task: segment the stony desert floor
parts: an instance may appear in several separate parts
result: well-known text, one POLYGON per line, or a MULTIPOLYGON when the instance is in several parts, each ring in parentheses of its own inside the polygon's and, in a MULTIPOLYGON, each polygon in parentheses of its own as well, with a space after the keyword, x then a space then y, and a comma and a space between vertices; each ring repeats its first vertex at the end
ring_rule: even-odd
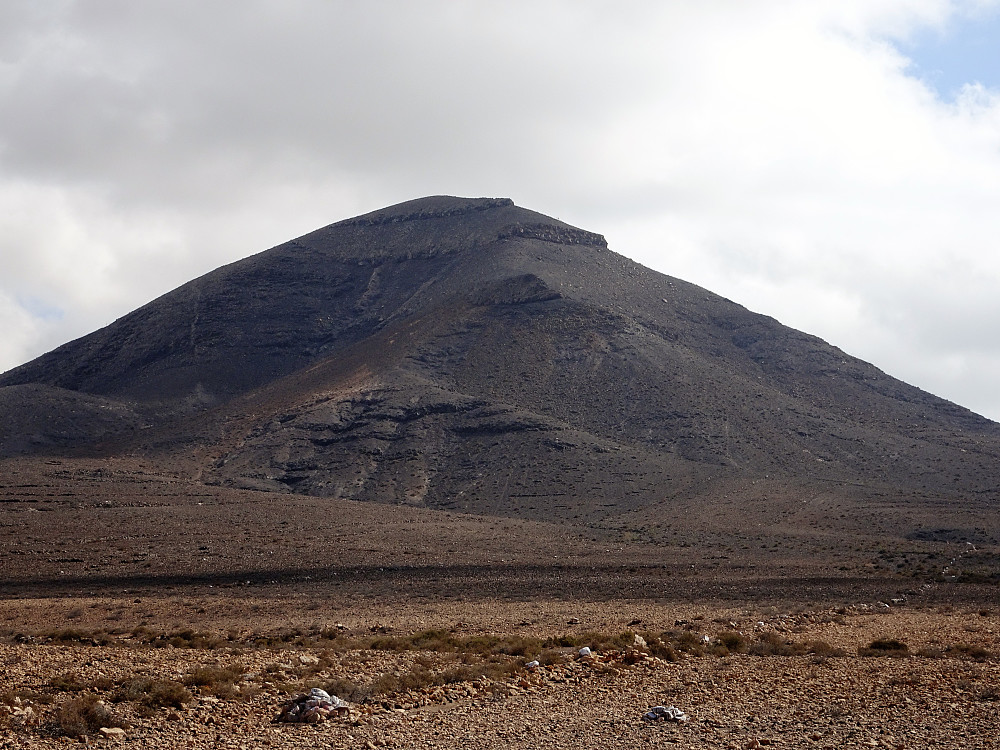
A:
POLYGON ((10 597, 0 602, 4 636, 0 645, 0 748, 51 748, 83 743, 112 748, 607 748, 611 747, 744 748, 1000 748, 1000 609, 983 602, 875 601, 813 606, 666 603, 637 599, 589 601, 582 597, 519 602, 482 598, 472 601, 364 602, 352 607, 307 592, 292 598, 188 590, 170 594, 145 591, 110 597, 10 597), (315 686, 347 698, 349 711, 314 724, 272 723, 284 702, 315 686), (657 705, 677 707, 689 717, 685 722, 643 720, 643 713, 657 705))
MULTIPOLYGON (((0 748, 60 748, 84 744, 112 748, 623 748, 1000 748, 1000 607, 995 544, 888 537, 881 528, 798 537, 763 515, 729 531, 694 524, 680 536, 652 544, 629 524, 609 530, 384 506, 210 487, 144 474, 134 465, 93 467, 59 462, 14 463, 0 474, 0 748), (347 700, 349 711, 315 724, 273 723, 286 701, 315 687, 347 700), (643 714, 660 704, 686 713, 687 722, 644 721, 643 714)), ((744 518, 734 510, 718 523, 744 518)))

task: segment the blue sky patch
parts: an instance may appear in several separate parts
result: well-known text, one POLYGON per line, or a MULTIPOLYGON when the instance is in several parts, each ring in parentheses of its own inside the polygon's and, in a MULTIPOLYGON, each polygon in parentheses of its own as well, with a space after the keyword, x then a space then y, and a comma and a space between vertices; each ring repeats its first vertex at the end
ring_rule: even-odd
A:
POLYGON ((980 83, 987 88, 1000 90, 1000 10, 954 20, 946 30, 927 29, 908 41, 898 43, 899 50, 913 61, 909 74, 922 80, 935 89, 942 99, 952 100, 965 84, 980 83))
POLYGON ((16 302, 34 318, 46 321, 63 320, 65 313, 63 309, 53 305, 42 299, 31 296, 19 296, 16 302))

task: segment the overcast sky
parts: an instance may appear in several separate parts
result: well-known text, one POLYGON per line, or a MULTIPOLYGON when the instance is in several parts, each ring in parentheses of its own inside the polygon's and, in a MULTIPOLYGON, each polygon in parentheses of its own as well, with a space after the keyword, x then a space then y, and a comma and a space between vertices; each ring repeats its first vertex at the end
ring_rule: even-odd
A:
POLYGON ((908 382, 1000 421, 1000 1, 868 0, 403 1, 2 0, 0 15, 0 371, 104 325, 191 278, 334 221, 422 195, 500 196, 606 236, 612 249, 820 337, 908 382))

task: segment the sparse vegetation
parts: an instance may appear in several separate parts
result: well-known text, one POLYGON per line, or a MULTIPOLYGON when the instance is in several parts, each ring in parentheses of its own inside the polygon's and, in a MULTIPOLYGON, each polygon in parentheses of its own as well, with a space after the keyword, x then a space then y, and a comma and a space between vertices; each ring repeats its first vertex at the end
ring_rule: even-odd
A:
POLYGON ((962 643, 949 646, 945 651, 946 656, 955 656, 961 658, 968 658, 977 661, 984 661, 994 656, 989 650, 979 645, 971 645, 962 643))
POLYGON ((115 715, 96 695, 88 693, 64 703, 57 709, 55 717, 57 723, 63 734, 72 737, 80 737, 93 734, 103 727, 126 727, 127 723, 115 715))
POLYGON ((607 636, 591 633, 574 636, 562 636, 544 641, 519 635, 485 635, 463 636, 444 630, 436 629, 417 632, 411 635, 389 636, 378 636, 368 639, 341 639, 340 646, 345 647, 390 651, 428 651, 446 653, 460 652, 484 656, 494 654, 514 656, 535 656, 545 648, 589 645, 596 650, 599 644, 606 645, 611 641, 607 636))
POLYGON ((399 625, 390 633, 384 627, 329 630, 321 623, 263 635, 232 629, 225 635, 175 628, 130 630, 108 635, 114 646, 104 653, 92 651, 91 639, 102 634, 82 630, 84 642, 53 642, 42 639, 8 643, 7 665, 25 676, 32 667, 31 650, 57 657, 53 663, 64 665, 67 652, 82 655, 79 663, 44 676, 30 691, 24 678, 0 698, 0 726, 17 736, 64 736, 97 738, 100 727, 134 723, 128 734, 139 744, 172 720, 175 727, 200 730, 203 720, 217 733, 245 710, 212 702, 253 699, 253 711, 277 709, 282 697, 320 688, 353 704, 351 716, 377 723, 394 711, 435 710, 434 704, 511 699, 504 706, 533 702, 562 690, 588 696, 613 696, 622 685, 632 692, 652 675, 674 674, 663 700, 691 705, 694 696, 715 701, 737 689, 746 693, 751 680, 776 675, 794 679, 833 699, 818 720, 832 726, 860 712, 856 700, 841 691, 838 678, 870 679, 887 699, 939 691, 986 710, 1000 702, 996 686, 995 631, 978 617, 978 608, 929 615, 947 620, 947 628, 906 629, 907 617, 857 608, 831 615, 784 607, 767 614, 751 612, 719 618, 689 616, 671 629, 638 633, 647 644, 642 650, 682 664, 666 667, 638 654, 636 632, 607 626, 572 632, 531 630, 511 633, 481 633, 466 625, 404 632, 399 625), (815 636, 821 634, 840 645, 859 623, 870 629, 875 622, 887 636, 865 638, 857 653, 868 658, 915 655, 963 661, 950 664, 917 659, 874 667, 815 636), (594 650, 593 658, 580 658, 577 651, 585 645, 594 650), (169 638, 180 638, 184 645, 169 649, 169 638), (524 668, 529 660, 538 660, 539 667, 524 668), (826 663, 827 657, 842 657, 844 661, 826 663), (124 671, 106 662, 126 664, 124 671))
POLYGON ((213 634, 199 632, 189 629, 185 629, 164 633, 157 633, 148 629, 142 628, 133 631, 132 636, 140 642, 156 647, 166 647, 210 650, 220 647, 225 642, 222 638, 213 634))
POLYGON ((188 673, 183 680, 184 685, 197 688, 203 693, 222 698, 231 697, 239 690, 235 687, 244 673, 242 666, 237 664, 226 666, 206 666, 198 667, 188 673))
POLYGON ((865 657, 876 657, 880 656, 897 657, 903 657, 911 655, 908 645, 898 639, 892 638, 880 638, 870 642, 868 646, 858 648, 858 655, 865 657))
POLYGON ((995 702, 1000 701, 1000 690, 993 687, 989 687, 980 691, 977 697, 978 701, 991 702, 995 702))
POLYGON ((147 707, 167 707, 180 708, 193 699, 193 695, 181 684, 172 680, 143 677, 135 677, 122 684, 114 694, 113 699, 117 702, 132 701, 147 707))
POLYGON ((49 685, 52 689, 62 692, 72 692, 70 693, 80 692, 88 688, 88 685, 81 681, 75 672, 69 672, 55 677, 50 680, 49 685))
POLYGON ((812 654, 823 656, 839 656, 844 654, 823 641, 807 641, 799 642, 784 638, 780 634, 773 632, 767 632, 762 634, 748 649, 749 654, 757 656, 794 656, 812 654))
POLYGON ((720 645, 724 647, 728 653, 742 653, 746 652, 748 645, 744 636, 737 632, 733 631, 727 631, 720 634, 717 639, 720 645))

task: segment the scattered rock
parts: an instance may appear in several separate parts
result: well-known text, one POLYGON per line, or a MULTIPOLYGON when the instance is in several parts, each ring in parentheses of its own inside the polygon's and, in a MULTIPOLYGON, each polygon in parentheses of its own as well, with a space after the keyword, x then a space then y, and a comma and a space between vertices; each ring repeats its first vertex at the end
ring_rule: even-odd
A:
POLYGON ((106 738, 114 738, 123 739, 126 733, 125 733, 124 729, 117 727, 103 727, 98 730, 100 734, 106 738))
POLYGON ((24 706, 20 705, 20 700, 18 700, 16 705, 11 709, 10 719, 14 725, 27 727, 36 726, 40 723, 40 717, 31 705, 24 706))
POLYGON ((665 707, 661 705, 650 708, 643 716, 643 719, 649 721, 663 721, 683 723, 688 722, 689 716, 679 709, 673 706, 665 707))
POLYGON ((313 688, 306 694, 297 695, 283 705, 279 714, 275 717, 274 722, 314 723, 324 720, 333 714, 341 715, 350 712, 347 703, 335 696, 331 695, 319 688, 313 688))
POLYGON ((581 648, 578 653, 581 658, 584 658, 592 656, 592 651, 589 647, 585 647, 581 648))
POLYGON ((319 658, 313 655, 307 654, 303 654, 299 656, 299 662, 303 665, 315 665, 319 664, 320 660, 319 658))
POLYGON ((633 665, 646 660, 649 656, 646 652, 637 648, 633 648, 622 652, 620 659, 626 664, 633 665))

